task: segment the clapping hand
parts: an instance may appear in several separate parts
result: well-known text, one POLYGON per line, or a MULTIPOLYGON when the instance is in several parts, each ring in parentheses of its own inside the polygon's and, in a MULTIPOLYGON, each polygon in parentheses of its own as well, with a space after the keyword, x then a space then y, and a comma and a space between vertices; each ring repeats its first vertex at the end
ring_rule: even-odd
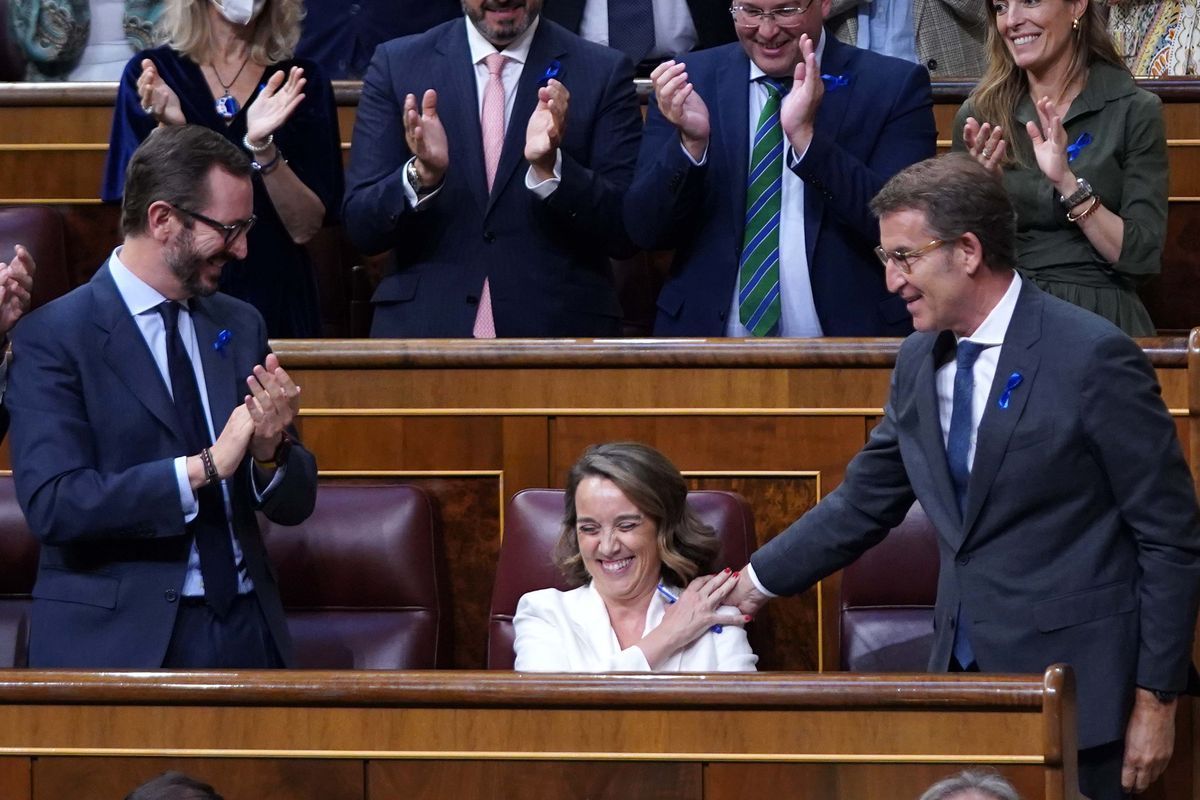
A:
POLYGON ((802 59, 794 68, 792 89, 783 100, 780 109, 780 120, 783 131, 794 151, 799 154, 806 152, 813 136, 816 115, 824 95, 824 86, 817 63, 814 43, 807 34, 801 34, 799 45, 802 59))
POLYGON ((1001 126, 988 123, 981 124, 973 117, 968 117, 964 126, 964 142, 969 153, 992 174, 999 178, 1001 174, 1001 166, 1007 147, 1001 126))
POLYGON ((16 245, 13 259, 7 264, 0 262, 0 342, 4 339, 16 323, 30 308, 33 278, 36 267, 32 258, 24 246, 16 245))
POLYGON ((565 85, 555 79, 550 79, 545 87, 538 89, 538 104, 529 120, 526 136, 525 157, 534 169, 535 176, 539 181, 551 179, 557 158, 557 152, 564 136, 570 95, 565 85))
POLYGON ((1035 104, 1039 122, 1030 121, 1026 123, 1026 129, 1033 144, 1035 157, 1039 167, 1050 183, 1056 187, 1061 194, 1068 195, 1074 190, 1075 178, 1068 165, 1067 142, 1067 134, 1060 115, 1056 113, 1055 106, 1049 97, 1044 97, 1035 104))
POLYGON ((253 435, 250 442, 251 455, 258 461, 271 460, 286 428, 291 424, 300 408, 300 389, 280 365, 274 353, 266 357, 264 364, 254 367, 253 374, 247 377, 246 382, 252 394, 245 396, 244 403, 253 422, 253 435))
POLYGON ((447 169, 449 161, 447 135, 437 112, 437 92, 431 88, 424 93, 419 111, 415 95, 409 94, 405 97, 403 122, 407 147, 416 159, 416 168, 422 185, 428 188, 439 185, 447 169))
POLYGON ((293 66, 289 71, 279 70, 272 74, 246 112, 247 126, 246 138, 254 145, 261 145, 288 120, 305 98, 303 91, 306 81, 302 68, 293 66))
POLYGON ((176 92, 159 76, 154 61, 144 58, 141 64, 141 71, 136 86, 142 111, 151 116, 160 124, 175 125, 187 124, 176 92))
POLYGON ((651 74, 657 105, 664 118, 679 130, 681 142, 694 161, 700 162, 706 152, 711 132, 710 114, 706 104, 688 80, 685 63, 669 60, 656 67, 651 74))

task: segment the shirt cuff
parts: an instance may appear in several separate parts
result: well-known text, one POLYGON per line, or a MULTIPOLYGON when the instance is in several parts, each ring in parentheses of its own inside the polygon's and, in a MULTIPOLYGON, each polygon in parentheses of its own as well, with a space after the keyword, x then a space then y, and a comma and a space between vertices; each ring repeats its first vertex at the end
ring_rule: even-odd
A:
POLYGON ((8 343, 0 344, 0 402, 2 402, 7 386, 7 369, 8 365, 5 349, 8 343))
POLYGON ((540 199, 546 200, 558 187, 561 182, 562 174, 562 153, 560 148, 557 153, 552 177, 539 182, 535 182, 532 166, 527 172, 525 181, 526 187, 540 199))
POLYGON ((704 165, 707 160, 708 147, 707 146, 699 161, 693 159, 690 153, 681 141, 680 144, 681 149, 685 156, 693 166, 699 167, 704 165))
POLYGON ((198 501, 190 485, 186 464, 187 456, 179 456, 174 461, 174 466, 181 503, 181 507, 184 517, 184 523, 187 524, 194 520, 198 513, 199 508, 198 501))
POLYGON ((417 192, 410 182, 408 176, 407 164, 416 161, 415 156, 407 161, 402 171, 402 183, 406 199, 412 209, 418 211, 426 207, 432 198, 436 196, 441 190, 442 186, 440 185, 422 196, 418 196, 417 192))
POLYGON ((757 590, 768 598, 776 598, 778 595, 765 588, 758 578, 752 564, 747 564, 743 571, 744 574, 748 575, 752 583, 757 590))
POLYGON ((808 149, 807 147, 804 152, 797 153, 793 147, 789 144, 787 162, 788 168, 794 170, 800 163, 803 159, 808 149))
POLYGON ((269 482, 265 488, 260 490, 258 486, 259 481, 258 476, 259 470, 255 469, 251 469, 251 485, 257 504, 262 504, 267 496, 269 496, 283 479, 287 468, 286 463, 280 465, 275 469, 269 482))

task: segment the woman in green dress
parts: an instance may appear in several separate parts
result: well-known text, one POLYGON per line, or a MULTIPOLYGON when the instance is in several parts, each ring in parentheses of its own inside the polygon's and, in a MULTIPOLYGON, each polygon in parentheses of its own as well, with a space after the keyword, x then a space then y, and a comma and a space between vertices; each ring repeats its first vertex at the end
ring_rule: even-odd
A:
POLYGON ((1097 7, 1086 0, 995 0, 988 32, 988 70, 955 117, 954 149, 968 151, 1004 182, 1018 212, 1018 265, 1022 276, 1052 294, 1102 315, 1133 336, 1154 336, 1155 327, 1135 291, 1142 282, 1160 271, 1167 212, 1167 155, 1160 101, 1156 96, 1137 87, 1113 45, 1097 7))

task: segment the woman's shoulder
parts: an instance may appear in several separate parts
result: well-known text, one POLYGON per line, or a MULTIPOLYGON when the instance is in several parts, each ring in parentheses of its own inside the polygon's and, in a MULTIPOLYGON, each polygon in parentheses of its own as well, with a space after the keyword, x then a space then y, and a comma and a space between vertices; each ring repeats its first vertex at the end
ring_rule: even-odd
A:
POLYGON ((587 590, 587 584, 573 589, 564 591, 556 588, 545 588, 531 591, 522 595, 518 603, 518 613, 524 608, 528 610, 570 606, 582 600, 587 590))

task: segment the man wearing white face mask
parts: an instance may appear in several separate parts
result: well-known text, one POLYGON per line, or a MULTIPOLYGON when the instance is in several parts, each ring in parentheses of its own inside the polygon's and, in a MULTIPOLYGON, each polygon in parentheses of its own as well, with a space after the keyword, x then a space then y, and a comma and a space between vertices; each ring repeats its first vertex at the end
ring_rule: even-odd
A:
POLYGON ((167 0, 162 25, 167 44, 135 56, 125 69, 117 101, 102 195, 106 201, 117 202, 123 194, 125 166, 135 149, 157 125, 201 124, 218 132, 251 156, 255 164, 254 205, 257 223, 248 234, 249 257, 229 260, 221 277, 221 290, 254 305, 264 315, 271 338, 312 337, 322 335, 313 265, 303 246, 321 227, 334 219, 342 191, 340 140, 331 85, 314 63, 291 58, 304 13, 301 0, 167 0))

